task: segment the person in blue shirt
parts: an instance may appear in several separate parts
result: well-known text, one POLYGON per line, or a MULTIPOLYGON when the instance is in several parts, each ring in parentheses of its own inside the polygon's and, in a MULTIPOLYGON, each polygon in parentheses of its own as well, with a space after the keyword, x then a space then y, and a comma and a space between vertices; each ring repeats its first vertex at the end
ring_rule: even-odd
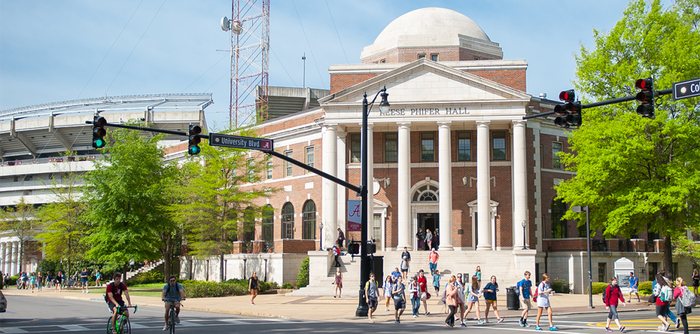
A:
POLYGON ((170 276, 167 285, 166 283, 162 290, 161 298, 164 303, 165 307, 165 324, 163 330, 164 331, 168 330, 169 326, 168 324, 169 316, 169 312, 170 308, 175 308, 176 312, 175 323, 180 323, 179 316, 180 311, 181 301, 185 300, 185 296, 184 287, 180 283, 176 282, 176 276, 170 276))
POLYGON ((628 303, 631 303, 632 294, 633 294, 637 295, 638 301, 639 302, 641 301, 638 292, 639 279, 638 278, 634 276, 634 272, 630 272, 629 283, 629 299, 628 303))
POLYGON ((500 317, 499 313, 497 309, 497 299, 498 285, 495 274, 494 276, 491 276, 491 281, 484 286, 483 290, 483 295, 486 302, 485 319, 485 323, 488 323, 488 318, 489 308, 493 306, 494 313, 495 313, 499 323, 503 322, 504 318, 500 317))
POLYGON ((525 271, 523 279, 517 283, 518 290, 521 300, 522 306, 524 309, 521 315, 519 323, 521 327, 528 327, 530 326, 527 321, 529 310, 532 306, 530 298, 531 298, 531 290, 532 284, 530 280, 531 274, 529 271, 525 271))

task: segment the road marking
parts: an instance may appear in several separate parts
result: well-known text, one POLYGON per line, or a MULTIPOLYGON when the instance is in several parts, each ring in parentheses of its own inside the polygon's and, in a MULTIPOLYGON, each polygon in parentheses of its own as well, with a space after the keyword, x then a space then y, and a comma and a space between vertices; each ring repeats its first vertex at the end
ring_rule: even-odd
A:
POLYGON ((8 327, 10 328, 6 328, 0 329, 1 332, 2 330, 2 333, 28 333, 28 331, 26 331, 17 327, 8 327))
POLYGON ((196 322, 185 321, 181 321, 181 323, 175 326, 182 326, 191 327, 202 326, 202 324, 194 323, 196 322))
POLYGON ((59 325, 57 326, 65 329, 69 331, 85 331, 90 330, 92 329, 79 325, 59 325))
MULTIPOLYGON (((500 327, 482 326, 477 327, 480 329, 501 330, 518 331, 522 331, 533 332, 534 330, 534 326, 530 328, 512 328, 500 327)), ((557 331, 558 333, 579 334, 590 334, 588 333, 581 332, 563 331, 561 329, 557 331)), ((543 330, 548 331, 547 327, 543 327, 542 326, 543 330)), ((473 328, 475 327, 471 326, 469 326, 473 328)))
POLYGON ((151 328, 151 327, 143 325, 133 322, 130 323, 132 329, 140 329, 151 328))

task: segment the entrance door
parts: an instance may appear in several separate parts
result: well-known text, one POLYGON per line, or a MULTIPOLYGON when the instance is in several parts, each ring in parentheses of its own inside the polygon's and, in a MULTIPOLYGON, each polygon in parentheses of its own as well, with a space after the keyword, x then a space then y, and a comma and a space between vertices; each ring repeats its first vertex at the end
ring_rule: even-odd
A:
MULTIPOLYGON (((433 233, 433 247, 437 249, 437 245, 436 241, 439 241, 435 237, 435 232, 439 225, 439 213, 418 213, 418 228, 423 231, 423 235, 425 235, 426 231, 429 230, 433 233)), ((422 248, 419 250, 428 250, 427 243, 423 242, 422 248)))

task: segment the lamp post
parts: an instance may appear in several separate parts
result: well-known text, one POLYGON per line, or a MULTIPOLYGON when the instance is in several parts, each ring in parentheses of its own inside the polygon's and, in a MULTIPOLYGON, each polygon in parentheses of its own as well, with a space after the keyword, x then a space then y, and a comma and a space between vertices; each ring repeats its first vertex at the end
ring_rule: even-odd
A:
POLYGON ((368 210, 368 189, 368 175, 367 171, 368 167, 368 133, 368 114, 377 98, 381 93, 382 99, 379 105, 380 109, 384 112, 390 105, 387 99, 386 87, 383 87, 375 96, 371 103, 368 103, 367 94, 364 94, 362 104, 361 153, 361 185, 360 189, 361 203, 361 232, 360 251, 361 257, 360 270, 361 278, 360 276, 359 303, 356 312, 356 316, 361 317, 367 316, 368 312, 368 307, 364 293, 364 286, 369 277, 369 260, 367 254, 368 210))
POLYGON ((592 269, 591 248, 590 229, 589 210, 589 206, 573 206, 571 208, 572 212, 581 212, 585 210, 586 214, 586 223, 587 241, 588 267, 589 289, 589 304, 588 308, 594 308, 592 300, 592 269))
POLYGON ((524 219, 521 224, 522 224, 523 230, 523 246, 522 250, 527 250, 526 243, 526 229, 527 223, 524 219))
POLYGON ((323 251, 322 243, 323 241, 324 236, 323 231, 323 226, 324 226, 323 222, 320 222, 318 226, 319 226, 320 234, 320 240, 319 245, 320 243, 320 247, 319 251, 323 251))

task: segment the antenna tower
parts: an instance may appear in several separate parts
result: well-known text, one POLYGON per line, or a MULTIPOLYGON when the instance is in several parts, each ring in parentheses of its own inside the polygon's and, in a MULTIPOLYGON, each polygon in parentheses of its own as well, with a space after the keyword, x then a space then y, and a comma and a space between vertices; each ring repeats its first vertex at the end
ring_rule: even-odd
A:
POLYGON ((224 31, 230 31, 231 43, 230 55, 231 59, 230 98, 229 119, 231 127, 235 129, 244 125, 256 124, 258 120, 267 120, 269 76, 269 4, 270 0, 232 0, 232 10, 231 19, 224 17, 221 21, 221 26, 224 31))

